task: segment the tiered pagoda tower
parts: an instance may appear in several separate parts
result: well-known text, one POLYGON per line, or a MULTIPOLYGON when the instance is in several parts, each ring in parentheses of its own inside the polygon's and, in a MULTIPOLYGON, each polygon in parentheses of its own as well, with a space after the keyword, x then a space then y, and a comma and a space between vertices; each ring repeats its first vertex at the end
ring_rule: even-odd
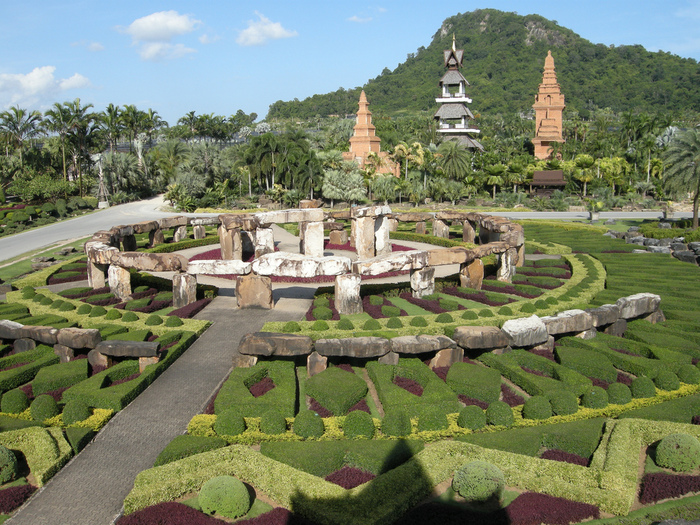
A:
POLYGON ((369 105, 364 90, 360 94, 359 106, 356 123, 353 129, 353 135, 349 140, 350 144, 350 148, 349 152, 343 152, 343 160, 354 161, 362 168, 366 165, 369 156, 373 153, 378 156, 379 162, 377 173, 398 175, 398 166, 388 158, 388 153, 381 151, 380 147, 381 139, 375 134, 376 129, 372 122, 372 115, 368 108, 369 105))
POLYGON ((453 34, 452 48, 444 51, 444 65, 448 70, 440 80, 441 96, 435 99, 440 106, 434 117, 438 122, 437 132, 441 134, 445 140, 455 140, 463 144, 467 147, 483 151, 483 146, 472 136, 481 132, 469 122, 475 118, 466 104, 471 104, 472 99, 467 96, 466 89, 469 83, 459 71, 462 65, 464 51, 456 49, 455 38, 453 34))
POLYGON ((551 144, 555 142, 564 143, 563 134, 562 114, 565 107, 564 96, 561 92, 557 79, 552 54, 549 50, 545 60, 543 80, 539 87, 535 103, 532 107, 535 109, 536 135, 532 142, 535 147, 534 157, 543 160, 551 157, 551 144))

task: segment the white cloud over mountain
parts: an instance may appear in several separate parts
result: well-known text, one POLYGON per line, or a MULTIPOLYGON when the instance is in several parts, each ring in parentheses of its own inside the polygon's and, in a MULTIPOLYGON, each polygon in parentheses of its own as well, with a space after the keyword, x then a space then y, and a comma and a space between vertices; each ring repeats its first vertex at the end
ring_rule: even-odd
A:
POLYGON ((286 30, 279 22, 273 22, 257 11, 255 13, 259 19, 257 20, 249 20, 247 28, 241 31, 236 41, 240 46, 248 46, 265 45, 269 40, 274 40, 293 37, 299 34, 295 31, 286 30))

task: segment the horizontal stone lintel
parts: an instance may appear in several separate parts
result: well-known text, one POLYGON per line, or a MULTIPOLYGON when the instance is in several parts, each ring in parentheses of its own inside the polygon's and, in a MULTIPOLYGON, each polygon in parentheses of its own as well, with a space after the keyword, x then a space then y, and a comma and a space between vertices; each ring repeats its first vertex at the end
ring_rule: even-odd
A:
POLYGON ((251 273, 252 263, 238 260, 199 260, 195 261, 188 261, 186 273, 194 275, 242 275, 251 273))

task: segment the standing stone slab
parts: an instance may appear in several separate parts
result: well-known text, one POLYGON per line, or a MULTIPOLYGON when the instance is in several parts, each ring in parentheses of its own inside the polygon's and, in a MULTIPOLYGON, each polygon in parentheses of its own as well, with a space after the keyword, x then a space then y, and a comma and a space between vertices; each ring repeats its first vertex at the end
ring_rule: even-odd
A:
POLYGON ((275 306, 272 294, 272 283, 269 277, 250 274, 249 275, 239 276, 236 279, 236 288, 235 292, 239 308, 256 308, 271 309, 275 306))
POLYGON ((375 221, 375 252, 377 256, 392 253, 392 245, 390 239, 390 221, 392 220, 385 216, 380 216, 375 221))
POLYGON ((484 276, 484 266, 481 259, 474 259, 473 261, 460 265, 460 272, 459 274, 461 287, 470 288, 477 290, 481 290, 484 276))
POLYGON ((165 240, 163 231, 159 228, 149 231, 149 244, 153 247, 162 244, 164 244, 165 240))
POLYGON ((137 251, 137 244, 135 236, 132 234, 130 235, 125 235, 122 239, 122 243, 123 251, 137 251))
POLYGON ((328 358, 319 354, 315 350, 308 355, 307 361, 307 376, 311 377, 327 369, 327 364, 328 358))
POLYGON ((268 253, 274 253, 274 234, 272 228, 257 228, 255 236, 255 258, 257 258, 268 253))
POLYGON ((375 227, 374 229, 375 219, 372 217, 362 217, 352 220, 355 224, 355 238, 354 236, 355 247, 357 251, 358 259, 362 260, 371 258, 375 256, 375 227))
POLYGON ((75 354, 73 349, 64 345, 56 344, 53 346, 54 354, 59 357, 59 363, 64 363, 69 362, 75 358, 75 354))
POLYGON ((303 245, 301 246, 301 250, 304 255, 312 257, 323 257, 324 233, 323 226, 323 222, 305 222, 303 225, 303 245))
POLYGON ((458 362, 462 362, 464 355, 464 349, 457 347, 459 348, 450 348, 439 350, 433 359, 430 361, 429 366, 431 369, 449 367, 458 362))
POLYGON ((240 229, 234 229, 228 230, 223 225, 218 228, 220 242, 221 258, 225 260, 242 260, 242 252, 241 233, 240 229))
POLYGON ((106 368, 110 366, 110 361, 108 357, 97 350, 93 349, 88 352, 87 356, 88 362, 92 368, 106 368))
POLYGON ((329 243, 333 245, 343 245, 347 243, 349 239, 348 233, 344 230, 334 230, 329 233, 329 243))
POLYGON ((94 263, 88 259, 87 266, 88 284, 94 289, 105 287, 106 283, 107 265, 99 264, 94 263))
POLYGON ((517 347, 529 347, 541 344, 547 341, 549 336, 546 326, 538 316, 534 315, 528 318, 515 319, 506 321, 503 325, 502 330, 510 336, 512 340, 512 346, 517 347))
POLYGON ((438 237, 445 238, 449 238, 449 225, 445 222, 441 220, 434 219, 432 225, 432 235, 438 237))
POLYGON ((36 342, 32 339, 25 338, 15 339, 13 345, 13 350, 15 354, 30 351, 36 349, 36 342))
POLYGON ((497 270, 497 280, 504 282, 511 283, 516 271, 516 265, 518 258, 517 250, 515 248, 511 248, 499 255, 499 266, 497 270))
POLYGON ((206 237, 206 233, 205 226, 200 224, 193 226, 193 231, 194 239, 199 240, 199 239, 203 239, 206 237))
POLYGON ((336 276, 335 283, 335 307, 340 315, 350 315, 364 312, 361 296, 360 298, 361 275, 353 273, 336 276))
POLYGON ((463 223, 463 233, 462 238, 463 242, 474 243, 476 236, 474 225, 470 221, 466 220, 463 223))
POLYGON ((173 307, 176 309, 181 308, 196 301, 197 287, 197 283, 196 276, 185 273, 178 273, 173 275, 172 284, 173 282, 173 307))
POLYGON ((412 292, 412 296, 415 298, 419 298, 435 293, 435 267, 427 267, 410 271, 410 281, 412 292))
POLYGON ((418 234, 422 234, 425 235, 427 231, 427 225, 425 221, 420 221, 416 223, 416 228, 415 232, 418 234))
POLYGON ((108 280, 110 291, 118 298, 124 301, 128 299, 132 292, 130 280, 130 272, 126 269, 119 266, 111 265, 108 270, 108 280))

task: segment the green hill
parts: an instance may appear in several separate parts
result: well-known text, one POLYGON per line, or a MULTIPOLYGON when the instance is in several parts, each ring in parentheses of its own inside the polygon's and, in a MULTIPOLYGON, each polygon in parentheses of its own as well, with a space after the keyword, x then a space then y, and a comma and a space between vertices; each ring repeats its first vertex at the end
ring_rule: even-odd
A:
MULTIPOLYGON (((636 110, 651 112, 662 110, 675 112, 700 107, 700 67, 697 61, 663 52, 649 52, 639 45, 617 47, 591 43, 570 30, 538 15, 523 16, 491 9, 483 9, 446 18, 427 48, 422 47, 394 70, 387 69, 363 86, 371 103, 372 111, 393 115, 404 113, 434 112, 437 108, 438 81, 444 73, 442 52, 451 46, 453 32, 458 48, 464 49, 464 65, 462 72, 471 85, 469 94, 473 101, 471 108, 474 113, 508 113, 530 110, 542 76, 544 60, 549 49, 553 54, 559 82, 565 95, 568 108, 578 110, 585 118, 589 109, 609 107, 615 111, 636 110)), ((315 95, 302 101, 276 102, 270 106, 268 118, 306 118, 356 112, 360 87, 321 95, 315 95)))

